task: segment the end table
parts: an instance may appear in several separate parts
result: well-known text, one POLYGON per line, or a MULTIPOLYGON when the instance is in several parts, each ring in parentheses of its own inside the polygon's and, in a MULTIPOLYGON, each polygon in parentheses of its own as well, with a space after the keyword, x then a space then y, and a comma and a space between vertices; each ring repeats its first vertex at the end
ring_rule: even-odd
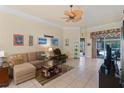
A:
POLYGON ((3 62, 2 66, 0 66, 0 87, 4 87, 9 85, 9 70, 8 72, 9 68, 9 64, 7 62, 3 62))

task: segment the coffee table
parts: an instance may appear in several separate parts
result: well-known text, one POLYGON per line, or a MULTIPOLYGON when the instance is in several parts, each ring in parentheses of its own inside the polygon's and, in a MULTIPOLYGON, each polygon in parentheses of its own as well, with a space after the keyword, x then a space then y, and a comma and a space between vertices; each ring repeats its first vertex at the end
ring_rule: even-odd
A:
POLYGON ((51 61, 46 62, 42 63, 41 68, 42 66, 41 72, 44 77, 49 78, 61 72, 62 70, 61 66, 57 64, 58 63, 51 61))

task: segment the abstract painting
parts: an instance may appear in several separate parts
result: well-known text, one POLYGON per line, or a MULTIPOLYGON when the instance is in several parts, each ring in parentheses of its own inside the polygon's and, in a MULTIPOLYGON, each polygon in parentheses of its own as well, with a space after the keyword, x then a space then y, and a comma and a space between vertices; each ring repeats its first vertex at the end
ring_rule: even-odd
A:
POLYGON ((24 46, 24 35, 16 34, 14 34, 13 37, 13 45, 16 46, 24 46))
POLYGON ((54 46, 58 46, 58 39, 56 38, 52 38, 51 40, 51 44, 54 46))
POLYGON ((39 45, 43 45, 47 44, 47 39, 40 37, 38 39, 38 43, 39 45))
POLYGON ((31 34, 29 37, 29 46, 33 46, 33 36, 31 34))

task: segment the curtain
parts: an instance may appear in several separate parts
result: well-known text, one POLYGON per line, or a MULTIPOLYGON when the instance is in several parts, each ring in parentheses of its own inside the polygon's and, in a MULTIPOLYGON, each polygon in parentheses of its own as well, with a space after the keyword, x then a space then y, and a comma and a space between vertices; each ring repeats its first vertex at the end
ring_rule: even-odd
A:
POLYGON ((115 28, 117 29, 111 29, 102 31, 92 32, 91 31, 90 36, 92 39, 92 58, 96 58, 97 56, 96 42, 96 39, 99 38, 106 38, 111 37, 109 38, 113 37, 117 38, 115 37, 120 37, 121 35, 121 29, 119 28, 115 28))
POLYGON ((115 28, 117 29, 111 29, 102 31, 92 32, 90 34, 91 38, 97 38, 110 37, 120 37, 121 33, 121 29, 119 28, 115 28))

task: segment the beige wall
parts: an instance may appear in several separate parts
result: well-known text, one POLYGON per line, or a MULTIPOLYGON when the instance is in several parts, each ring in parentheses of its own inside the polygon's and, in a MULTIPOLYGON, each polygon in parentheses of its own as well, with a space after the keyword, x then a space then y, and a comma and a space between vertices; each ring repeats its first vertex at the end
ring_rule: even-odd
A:
MULTIPOLYGON (((74 58, 74 43, 77 42, 79 43, 79 46, 80 46, 80 28, 78 27, 66 27, 64 28, 63 29, 63 49, 66 54, 69 54, 67 55, 71 58, 74 58), (65 40, 68 39, 69 41, 69 46, 65 46, 65 40)), ((79 53, 78 56, 79 58, 79 53)), ((78 48, 79 51, 79 47, 78 48)))
POLYGON ((66 27, 62 29, 56 27, 52 27, 44 24, 38 23, 34 21, 20 17, 4 13, 0 13, 0 49, 3 49, 7 55, 10 54, 24 52, 28 52, 32 51, 41 50, 43 49, 43 47, 38 45, 37 42, 37 40, 38 36, 42 36, 42 38, 44 34, 52 35, 59 39, 59 46, 63 52, 68 53, 70 57, 74 57, 74 42, 78 42, 80 41, 80 37, 84 37, 85 39, 85 52, 87 57, 91 57, 92 54, 92 39, 90 37, 90 32, 95 31, 97 31, 109 29, 120 27, 121 27, 121 22, 118 22, 102 25, 89 28, 84 28, 80 29, 80 27, 66 27), (24 36, 24 46, 13 46, 13 34, 23 34, 24 36), (29 35, 33 35, 34 37, 34 45, 32 46, 28 46, 28 37, 29 35), (69 46, 65 46, 65 39, 69 39, 69 46), (88 46, 86 45, 89 43, 91 44, 90 46, 88 46), (81 35, 83 32, 83 36, 81 35))
POLYGON ((23 18, 8 14, 4 13, 0 13, 0 49, 5 50, 6 55, 12 54, 14 53, 27 52, 39 50, 43 49, 43 47, 38 45, 37 42, 37 40, 38 36, 42 36, 42 38, 44 34, 52 35, 56 37, 57 38, 59 38, 59 46, 62 50, 62 32, 60 28, 50 27, 52 26, 47 26, 43 24, 37 23, 31 20, 26 20, 28 19, 23 18), (24 46, 13 46, 13 34, 23 34, 24 36, 24 46), (28 46, 28 37, 29 35, 33 35, 34 37, 34 45, 32 46, 28 46))
POLYGON ((101 31, 115 28, 121 28, 122 24, 122 22, 115 22, 113 23, 109 23, 104 25, 100 25, 89 28, 82 28, 81 31, 81 37, 85 38, 85 49, 86 57, 92 57, 92 43, 92 39, 90 37, 90 32, 101 31), (87 43, 90 43, 91 45, 89 46, 87 46, 87 43), (83 33, 83 37, 82 35, 83 33))

